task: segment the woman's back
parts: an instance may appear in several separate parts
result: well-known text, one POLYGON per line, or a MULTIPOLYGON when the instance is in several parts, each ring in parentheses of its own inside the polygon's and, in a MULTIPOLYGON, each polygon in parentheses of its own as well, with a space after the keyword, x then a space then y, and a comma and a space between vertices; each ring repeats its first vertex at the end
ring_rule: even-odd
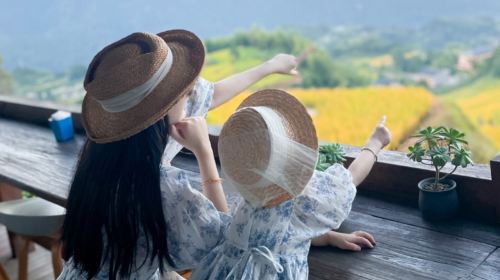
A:
POLYGON ((183 181, 180 174, 173 175, 161 169, 161 162, 170 134, 181 145, 199 147, 205 158, 200 169, 214 178, 218 176, 213 155, 207 157, 211 152, 204 122, 185 118, 183 111, 189 95, 199 76, 205 57, 203 44, 197 36, 186 30, 171 30, 159 34, 143 33, 134 33, 105 47, 94 57, 87 70, 84 81, 85 95, 82 105, 82 120, 87 136, 73 179, 66 206, 67 210, 62 235, 64 246, 63 256, 67 263, 62 278, 71 278, 71 274, 92 278, 96 276, 112 279, 144 278, 151 277, 157 270, 164 271, 165 266, 177 267, 191 265, 194 254, 183 247, 185 238, 176 230, 187 229, 199 232, 209 228, 211 233, 220 231, 220 217, 212 205, 199 193, 177 183, 183 181), (203 200, 199 206, 207 207, 212 216, 199 223, 191 221, 185 209, 194 207, 189 203, 203 200), (182 123, 178 128, 172 125, 182 123))
MULTIPOLYGON (((222 234, 230 220, 229 216, 216 210, 212 203, 201 193, 192 188, 186 175, 183 170, 169 166, 160 168, 161 179, 160 189, 163 211, 165 215, 166 227, 166 240, 169 255, 174 266, 167 264, 167 270, 182 270, 194 267, 222 239, 222 234)), ((140 230, 135 251, 136 257, 130 274, 127 279, 159 279, 159 263, 156 257, 152 262, 148 250, 148 239, 143 230, 140 230)), ((75 266, 72 258, 66 264, 59 279, 66 279, 85 278, 81 272, 75 266)), ((103 258, 95 279, 110 279, 109 262, 103 258)), ((102 234, 104 249, 107 244, 107 236, 103 229, 102 234)))

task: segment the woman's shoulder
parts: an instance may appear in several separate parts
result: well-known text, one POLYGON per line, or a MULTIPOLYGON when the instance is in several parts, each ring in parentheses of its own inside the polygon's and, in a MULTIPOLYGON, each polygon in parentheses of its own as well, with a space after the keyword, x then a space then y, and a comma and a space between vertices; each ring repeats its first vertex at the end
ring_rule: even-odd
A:
POLYGON ((214 85, 213 84, 213 83, 204 78, 200 76, 199 76, 196 81, 193 90, 200 92, 205 92, 203 91, 211 90, 214 85))
POLYGON ((183 189, 187 186, 191 188, 186 172, 184 170, 177 168, 173 166, 163 166, 163 164, 160 168, 160 186, 162 191, 171 192, 178 190, 183 189))
POLYGON ((184 170, 171 165, 163 165, 163 163, 160 167, 160 174, 162 181, 179 180, 187 180, 187 178, 186 174, 184 170))
POLYGON ((196 81, 189 99, 186 105, 186 114, 190 116, 206 116, 207 113, 211 105, 214 92, 214 84, 211 82, 201 77, 199 77, 196 81))

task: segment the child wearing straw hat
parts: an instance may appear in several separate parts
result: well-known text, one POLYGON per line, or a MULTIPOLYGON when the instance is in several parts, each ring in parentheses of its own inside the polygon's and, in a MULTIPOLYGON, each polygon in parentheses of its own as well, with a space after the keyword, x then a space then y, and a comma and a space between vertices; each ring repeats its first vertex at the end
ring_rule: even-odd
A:
POLYGON ((314 171, 318 153, 318 142, 312 121, 305 108, 297 99, 283 91, 277 90, 263 90, 248 97, 224 125, 219 138, 219 154, 224 180, 235 187, 244 198, 236 210, 229 226, 225 231, 223 240, 204 258, 194 271, 190 279, 308 279, 307 256, 312 239, 339 227, 349 214, 356 191, 356 187, 368 174, 374 162, 376 153, 390 142, 390 132, 385 126, 385 117, 377 126, 373 134, 360 154, 347 169, 339 164, 335 164, 324 172, 314 171))

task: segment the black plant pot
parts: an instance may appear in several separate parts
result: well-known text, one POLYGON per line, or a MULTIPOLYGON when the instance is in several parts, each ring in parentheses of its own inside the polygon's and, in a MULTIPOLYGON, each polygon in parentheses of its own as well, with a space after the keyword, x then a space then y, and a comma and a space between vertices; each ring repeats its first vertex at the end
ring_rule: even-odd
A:
POLYGON ((436 221, 439 220, 445 220, 450 219, 456 215, 459 209, 459 202, 456 187, 456 181, 449 179, 441 180, 440 183, 451 186, 447 189, 442 191, 431 191, 423 188, 434 181, 434 178, 428 178, 423 180, 418 183, 419 191, 419 208, 424 219, 436 221))

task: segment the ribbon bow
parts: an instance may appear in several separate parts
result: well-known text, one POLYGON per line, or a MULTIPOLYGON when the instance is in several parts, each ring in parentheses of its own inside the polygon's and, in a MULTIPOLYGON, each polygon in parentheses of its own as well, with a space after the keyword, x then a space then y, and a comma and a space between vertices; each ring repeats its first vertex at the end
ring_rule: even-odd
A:
POLYGON ((226 280, 233 279, 249 279, 252 275, 252 271, 263 271, 266 264, 273 268, 276 273, 280 273, 284 270, 282 266, 274 257, 271 251, 265 246, 258 246, 245 251, 241 257, 241 258, 232 269, 228 275, 227 274, 226 280))

